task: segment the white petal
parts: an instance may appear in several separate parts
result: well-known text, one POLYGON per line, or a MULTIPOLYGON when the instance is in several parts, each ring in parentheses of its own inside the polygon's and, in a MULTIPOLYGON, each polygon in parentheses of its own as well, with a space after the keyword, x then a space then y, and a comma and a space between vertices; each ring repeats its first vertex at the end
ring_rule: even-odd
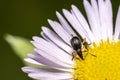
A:
POLYGON ((119 5, 118 14, 117 12, 116 22, 115 29, 114 38, 118 40, 118 39, 120 35, 120 7, 119 5))
POLYGON ((91 31, 87 22, 82 14, 76 6, 72 5, 72 9, 76 17, 80 23, 81 24, 81 28, 82 26, 88 34, 88 35, 91 40, 91 41, 95 41, 95 39, 92 32, 91 31))
POLYGON ((110 0, 107 0, 105 1, 106 8, 108 8, 106 9, 107 12, 106 12, 106 15, 107 15, 107 27, 108 28, 107 31, 108 31, 108 36, 109 38, 112 39, 113 36, 112 35, 113 35, 113 12, 112 12, 112 5, 110 0), (107 14, 108 13, 108 14, 107 14))
POLYGON ((69 71, 70 73, 71 69, 72 68, 65 67, 63 64, 62 66, 60 62, 60 64, 55 62, 54 60, 54 62, 50 60, 45 57, 40 55, 41 54, 34 53, 36 54, 29 54, 28 57, 44 65, 45 66, 41 66, 41 67, 45 67, 46 66, 51 68, 56 69, 63 71, 69 71))
POLYGON ((40 80, 57 80, 59 79, 47 78, 44 77, 44 78, 37 79, 40 80))
POLYGON ((24 60, 27 62, 38 65, 43 66, 44 66, 44 65, 30 58, 25 58, 24 60))
POLYGON ((41 78, 53 78, 53 79, 68 79, 68 78, 72 78, 72 77, 69 72, 64 72, 64 71, 55 70, 55 69, 49 69, 49 68, 35 68, 35 67, 23 67, 22 70, 27 73, 31 74, 30 77, 35 78, 35 79, 38 79, 37 77, 39 77, 40 80, 41 78), (32 74, 36 74, 36 75, 32 75, 32 74), (38 76, 37 74, 39 74, 38 76), (64 77, 62 77, 64 75, 64 77), (36 75, 37 75, 37 76, 36 75), (34 77, 33 76, 34 76, 34 77), (36 77, 35 77, 36 76, 36 77), (56 76, 56 77, 55 77, 56 76), (62 78, 61 77, 62 77, 62 78))
POLYGON ((22 67, 22 71, 24 71, 26 73, 31 73, 42 72, 40 71, 45 72, 60 72, 58 73, 64 72, 68 72, 70 71, 66 71, 56 70, 58 69, 45 68, 46 67, 42 68, 33 67, 25 66, 27 67, 22 67))
POLYGON ((71 56, 64 51, 62 50, 58 47, 57 46, 46 41, 41 38, 35 37, 32 38, 36 41, 34 42, 32 42, 37 48, 42 50, 45 51, 46 51, 50 54, 54 56, 64 62, 69 64, 73 64, 72 59, 71 61, 72 56, 71 56), (64 58, 64 59, 63 60, 63 58, 64 58))
MULTIPOLYGON (((43 77, 45 78, 41 78, 37 80, 57 80, 59 79, 50 78, 46 77, 48 78, 43 77)), ((60 80, 61 80, 61 79, 60 78, 60 80)))
POLYGON ((73 27, 74 29, 75 27, 75 29, 80 35, 81 36, 83 37, 81 38, 86 38, 86 39, 89 44, 91 41, 89 38, 89 37, 86 32, 81 26, 81 25, 78 21, 75 16, 68 11, 64 9, 63 8, 63 12, 65 16, 70 23, 73 27))
POLYGON ((69 74, 71 73, 59 73, 55 72, 57 73, 48 72, 42 73, 44 72, 40 72, 36 73, 29 73, 29 75, 28 76, 35 79, 47 78, 58 79, 69 79, 73 77, 69 74))
MULTIPOLYGON (((42 70, 42 68, 29 67, 22 67, 22 71, 26 72, 25 73, 38 72, 42 70)), ((44 71, 44 68, 43 69, 44 71)))
POLYGON ((61 38, 58 37, 53 31, 46 27, 42 27, 42 29, 46 36, 49 37, 50 41, 51 40, 58 46, 66 51, 71 54, 73 51, 73 49, 62 41, 61 38))
MULTIPOLYGON (((57 45, 45 34, 42 30, 41 35, 45 40, 54 45, 57 45)), ((64 42, 64 44, 65 44, 65 43, 64 42)))
POLYGON ((98 5, 96 0, 91 0, 91 5, 95 16, 97 28, 96 30, 98 31, 98 34, 100 41, 102 38, 101 34, 102 36, 101 28, 100 19, 99 12, 98 5))
MULTIPOLYGON (((61 69, 61 66, 57 67, 56 64, 51 64, 53 65, 47 64, 51 61, 48 61, 45 57, 44 59, 41 55, 39 58, 39 60, 36 59, 37 60, 33 59, 32 58, 34 58, 32 57, 36 58, 33 56, 29 54, 29 56, 32 56, 31 58, 30 58, 26 58, 25 61, 30 63, 33 64, 40 65, 40 67, 48 67, 48 66, 58 70, 63 71, 71 72, 73 70, 69 68, 64 68, 62 67, 61 69), (41 58, 40 59, 40 57, 41 57, 41 58), (45 61, 46 61, 46 62, 45 63, 45 61)), ((64 66, 63 64, 62 66, 64 66)), ((38 56, 37 55, 37 57, 38 57, 38 56)), ((25 71, 24 70, 24 72, 25 72, 25 71)), ((27 74, 27 71, 26 72, 27 74)))
POLYGON ((99 9, 100 21, 102 34, 102 39, 106 39, 108 37, 107 32, 107 28, 105 23, 106 23, 105 17, 106 15, 105 4, 103 0, 100 0, 98 1, 99 9))
POLYGON ((68 44, 70 45, 70 40, 72 37, 72 35, 65 31, 61 25, 57 22, 50 20, 48 20, 49 23, 57 34, 68 44))
POLYGON ((41 35, 45 40, 50 41, 50 39, 46 36, 44 32, 41 32, 41 35))
MULTIPOLYGON (((101 31, 100 33, 101 30, 99 24, 98 20, 97 22, 98 18, 97 20, 98 17, 97 16, 96 18, 97 14, 95 14, 95 12, 91 5, 90 4, 87 0, 84 0, 84 4, 85 10, 87 14, 88 20, 90 24, 92 31, 94 34, 96 41, 99 41, 101 37, 101 31)), ((94 5, 96 4, 91 3, 94 5)))
POLYGON ((41 50, 35 49, 35 53, 36 52, 47 59, 55 63, 56 64, 63 66, 67 68, 72 68, 72 65, 69 65, 60 61, 59 59, 53 56, 49 53, 46 52, 48 51, 45 52, 41 50))
POLYGON ((76 36, 76 34, 75 33, 67 22, 62 16, 59 12, 56 12, 56 14, 59 20, 62 25, 62 26, 68 33, 73 35, 76 36))
POLYGON ((103 39, 110 38, 111 40, 113 32, 112 29, 113 31, 112 26, 113 28, 112 22, 113 24, 112 19, 112 9, 111 4, 109 0, 105 1, 107 0, 103 1, 105 0, 98 0, 99 10, 100 19, 102 32, 102 37, 103 39))

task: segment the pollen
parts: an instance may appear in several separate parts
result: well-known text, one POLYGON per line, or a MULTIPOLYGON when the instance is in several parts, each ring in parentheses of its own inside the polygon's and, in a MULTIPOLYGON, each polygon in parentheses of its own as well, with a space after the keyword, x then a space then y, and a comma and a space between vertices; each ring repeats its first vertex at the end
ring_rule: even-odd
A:
POLYGON ((114 42, 112 42, 108 40, 104 41, 100 41, 99 45, 96 45, 96 43, 93 43, 93 46, 89 46, 87 52, 83 52, 82 54, 84 55, 84 60, 82 60, 77 56, 78 58, 74 60, 75 64, 73 65, 74 69, 72 73, 72 74, 74 78, 74 80, 120 80, 120 41, 114 42))

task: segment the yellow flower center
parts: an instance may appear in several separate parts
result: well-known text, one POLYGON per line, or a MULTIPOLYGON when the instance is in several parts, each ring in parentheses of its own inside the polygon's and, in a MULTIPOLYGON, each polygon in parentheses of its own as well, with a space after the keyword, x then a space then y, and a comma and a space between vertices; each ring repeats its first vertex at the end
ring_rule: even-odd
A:
MULTIPOLYGON (((74 70, 72 74, 74 76, 74 80, 120 80, 120 41, 114 42, 109 42, 109 40, 106 41, 101 41, 99 45, 97 45, 94 43, 95 44, 91 47, 89 47, 87 52, 86 52, 81 53, 85 56, 84 59, 85 60, 77 59, 73 60, 75 61, 74 70), (87 53, 87 56, 86 54, 87 53), (96 56, 93 56, 94 55, 96 56)), ((77 57, 79 58, 78 55, 77 57)))

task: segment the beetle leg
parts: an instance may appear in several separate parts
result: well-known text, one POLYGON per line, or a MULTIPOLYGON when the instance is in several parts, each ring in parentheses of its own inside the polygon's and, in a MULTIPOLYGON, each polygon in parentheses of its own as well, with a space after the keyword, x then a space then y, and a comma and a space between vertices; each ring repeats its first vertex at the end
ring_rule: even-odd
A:
POLYGON ((88 46, 92 44, 90 42, 89 45, 86 41, 86 38, 84 38, 82 42, 83 48, 89 49, 88 48, 88 46))
POLYGON ((87 50, 88 46, 88 45, 86 41, 86 38, 84 38, 82 42, 83 48, 86 48, 87 50))
POLYGON ((88 50, 88 45, 92 45, 90 44, 92 43, 88 44, 86 41, 86 38, 84 38, 82 44, 83 46, 81 50, 83 51, 81 52, 86 52, 86 56, 85 57, 89 54, 88 53, 93 56, 95 57, 97 56, 91 53, 87 52, 88 50))
POLYGON ((84 56, 85 58, 88 54, 88 51, 84 46, 81 50, 83 54, 84 52, 84 56))
POLYGON ((72 60, 74 60, 77 54, 77 52, 75 50, 72 54, 72 60))
POLYGON ((91 53, 88 53, 91 55, 95 57, 97 57, 97 56, 91 53))
POLYGON ((84 38, 82 42, 82 44, 85 44, 86 42, 86 38, 84 38))

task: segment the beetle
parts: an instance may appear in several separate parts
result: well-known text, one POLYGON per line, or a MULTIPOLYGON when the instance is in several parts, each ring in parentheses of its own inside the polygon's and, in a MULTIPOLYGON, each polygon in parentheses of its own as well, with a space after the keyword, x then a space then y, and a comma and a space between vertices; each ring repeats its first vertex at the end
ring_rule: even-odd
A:
POLYGON ((70 40, 72 48, 75 50, 72 54, 73 54, 73 56, 72 61, 75 57, 77 52, 78 57, 79 56, 82 60, 84 60, 81 48, 82 48, 82 43, 80 39, 76 36, 73 36, 71 40, 70 40))
POLYGON ((84 40, 83 38, 83 41, 80 40, 77 36, 73 36, 71 40, 70 40, 72 48, 74 49, 74 52, 72 54, 73 56, 72 61, 74 59, 77 54, 83 61, 84 59, 83 54, 81 53, 86 52, 87 52, 86 56, 88 53, 91 55, 95 57, 98 57, 95 55, 88 52, 88 45, 91 45, 87 43, 85 38, 84 40))

